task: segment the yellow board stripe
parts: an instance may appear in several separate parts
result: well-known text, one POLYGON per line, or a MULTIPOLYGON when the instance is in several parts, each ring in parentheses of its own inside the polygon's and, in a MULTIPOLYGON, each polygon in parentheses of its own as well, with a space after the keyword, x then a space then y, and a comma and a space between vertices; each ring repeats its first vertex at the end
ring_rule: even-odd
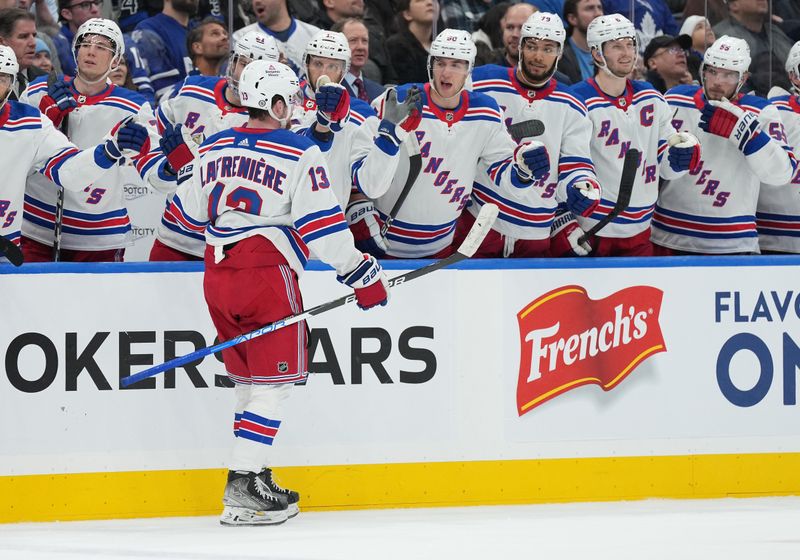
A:
MULTIPOLYGON (((800 453, 786 453, 522 460, 296 467, 280 467, 275 470, 279 483, 301 492, 301 509, 307 511, 378 508, 514 504, 581 501, 604 501, 655 498, 714 498, 730 496, 800 495, 800 453)), ((218 469, 16 476, 0 477, 0 522, 44 521, 206 515, 219 514, 226 471, 218 469)))

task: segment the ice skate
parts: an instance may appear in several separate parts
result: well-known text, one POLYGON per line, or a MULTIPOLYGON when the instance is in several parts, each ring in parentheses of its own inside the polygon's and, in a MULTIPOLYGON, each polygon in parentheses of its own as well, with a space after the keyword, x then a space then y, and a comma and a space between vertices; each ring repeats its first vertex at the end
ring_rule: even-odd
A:
POLYGON ((283 488, 276 483, 273 478, 272 472, 270 468, 265 468, 258 475, 267 485, 272 493, 282 496, 286 499, 287 505, 288 518, 294 518, 299 512, 299 493, 295 491, 283 488))
POLYGON ((224 509, 220 519, 221 524, 227 526, 248 526, 280 524, 288 520, 287 498, 280 494, 272 491, 267 483, 256 472, 230 471, 223 499, 224 509))

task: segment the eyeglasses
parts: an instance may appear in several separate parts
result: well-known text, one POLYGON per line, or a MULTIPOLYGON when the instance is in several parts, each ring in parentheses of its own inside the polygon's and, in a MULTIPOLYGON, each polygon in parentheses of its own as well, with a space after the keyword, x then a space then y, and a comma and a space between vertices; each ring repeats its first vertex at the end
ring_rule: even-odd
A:
POLYGON ((658 56, 659 56, 664 53, 668 53, 674 55, 680 54, 681 53, 685 54, 685 50, 678 46, 673 46, 668 48, 653 55, 651 58, 658 56))
POLYGON ((89 10, 93 6, 101 7, 102 0, 87 0, 82 2, 68 6, 69 9, 74 9, 79 8, 83 10, 89 10))

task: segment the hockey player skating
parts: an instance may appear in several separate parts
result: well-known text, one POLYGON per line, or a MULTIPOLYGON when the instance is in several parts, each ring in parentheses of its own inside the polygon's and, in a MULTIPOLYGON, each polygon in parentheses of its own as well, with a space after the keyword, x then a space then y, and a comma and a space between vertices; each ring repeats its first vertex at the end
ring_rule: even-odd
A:
POLYGON ((143 127, 133 123, 128 123, 118 129, 113 135, 96 146, 90 146, 81 151, 53 126, 52 122, 36 108, 20 102, 9 100, 19 68, 14 51, 9 47, 0 45, 0 166, 3 170, 3 181, 0 187, 0 234, 16 244, 20 245, 23 207, 26 179, 31 174, 37 172, 47 179, 54 196, 58 188, 82 192, 87 184, 91 184, 119 162, 123 157, 123 150, 138 152, 147 135, 143 127))
MULTIPOLYGON (((161 184, 161 167, 156 157, 149 157, 149 148, 158 142, 154 116, 149 105, 140 94, 108 83, 107 78, 123 55, 122 33, 113 21, 92 18, 81 26, 75 36, 73 47, 79 73, 73 80, 40 78, 30 83, 21 100, 40 108, 58 126, 69 116, 65 134, 80 148, 94 146, 121 122, 132 118, 145 127, 134 130, 148 133, 139 139, 140 154, 133 156, 144 179, 155 185, 161 184)), ((130 244, 131 227, 121 188, 121 169, 113 167, 97 180, 87 181, 82 192, 65 192, 61 244, 64 254, 61 260, 91 261, 122 261, 125 247, 130 244)), ((52 260, 56 218, 56 192, 51 181, 43 176, 33 175, 28 179, 23 226, 23 249, 27 261, 39 262, 52 260)))
POLYGON ((391 112, 390 120, 379 121, 374 110, 365 102, 351 96, 341 83, 349 69, 351 52, 346 37, 341 33, 320 30, 309 42, 304 57, 304 76, 302 109, 296 117, 295 131, 312 139, 325 154, 335 195, 345 213, 359 249, 378 257, 385 255, 386 247, 381 237, 372 202, 368 197, 373 196, 372 185, 387 185, 394 175, 398 162, 397 154, 402 140, 420 119, 420 92, 413 93, 404 106, 407 112, 396 117, 400 107, 394 106, 398 111, 391 112), (398 130, 391 120, 402 120, 414 110, 417 114, 398 130))
MULTIPOLYGON (((776 187, 760 188, 756 219, 760 252, 781 253, 800 253, 800 169, 797 169, 789 183, 776 187)), ((786 136, 784 140, 795 153, 800 149, 800 42, 796 42, 792 47, 785 63, 785 68, 792 86, 792 94, 776 86, 768 95, 771 102, 778 110, 784 126, 786 136)))
MULTIPOLYGON (((329 181, 329 171, 320 149, 307 138, 285 130, 291 116, 292 99, 299 93, 299 82, 290 68, 278 62, 254 61, 245 68, 239 80, 240 99, 250 115, 245 127, 222 131, 203 142, 191 179, 181 184, 172 203, 181 205, 185 228, 205 232, 206 242, 204 289, 209 310, 220 339, 225 340, 301 311, 303 306, 297 280, 308 259, 309 249, 336 269, 339 281, 354 289, 358 305, 365 309, 388 302, 388 284, 377 260, 357 250, 329 181)), ((235 382, 234 448, 223 501, 225 506, 221 519, 223 525, 256 525, 281 523, 298 511, 298 493, 277 487, 271 475, 272 444, 280 429, 285 401, 295 383, 307 377, 306 325, 300 322, 222 351, 228 376, 235 382)))
POLYGON ((572 215, 590 216, 598 204, 601 192, 590 157, 591 126, 587 119, 585 106, 553 78, 565 42, 565 31, 561 19, 555 14, 538 12, 531 15, 522 26, 519 45, 519 64, 514 68, 489 65, 476 68, 472 73, 473 91, 482 92, 494 98, 503 110, 507 124, 520 123, 534 119, 542 121, 545 127, 544 135, 538 138, 547 148, 550 159, 550 172, 533 182, 530 188, 499 191, 485 173, 479 173, 472 194, 472 203, 462 215, 457 227, 456 242, 463 238, 484 203, 496 203, 501 210, 497 220, 477 256, 490 257, 538 257, 571 255, 586 256, 592 248, 587 243, 578 244, 583 233, 572 215))
POLYGON ((667 100, 674 111, 673 121, 680 130, 687 130, 698 137, 703 147, 703 160, 688 174, 664 183, 660 194, 653 223, 652 240, 658 247, 657 253, 744 254, 759 252, 755 218, 761 182, 764 190, 789 183, 794 171, 793 157, 785 141, 784 129, 777 109, 764 99, 740 93, 751 63, 749 48, 744 40, 723 35, 706 50, 701 68, 702 86, 679 86, 667 91, 667 100))
MULTIPOLYGON (((399 258, 445 257, 451 253, 456 222, 469 200, 475 178, 479 170, 485 170, 493 184, 501 189, 528 189, 533 180, 543 177, 549 170, 549 157, 544 145, 536 141, 527 142, 516 146, 506 129, 498 103, 485 94, 465 90, 464 85, 473 67, 476 49, 468 32, 446 28, 432 42, 428 63, 429 84, 408 84, 387 91, 373 103, 383 117, 387 101, 395 95, 402 102, 415 86, 422 91, 422 118, 413 135, 418 142, 422 159, 422 171, 413 183, 406 199, 386 235, 387 255, 399 258)), ((408 159, 401 150, 398 170, 390 184, 384 186, 372 185, 373 189, 387 189, 385 193, 376 194, 375 206, 380 220, 386 220, 403 189, 408 175, 408 159)), ((401 128, 414 117, 410 115, 398 123, 401 128)))
MULTIPOLYGON (((157 110, 158 127, 162 135, 160 145, 168 160, 170 170, 174 175, 197 156, 197 147, 205 138, 227 129, 244 124, 248 120, 247 109, 241 105, 238 90, 239 77, 245 66, 255 60, 269 60, 278 61, 280 54, 275 39, 259 31, 253 31, 241 37, 231 52, 225 77, 189 76, 184 82, 176 96, 162 101, 157 110)), ((205 241, 202 232, 189 232, 179 226, 179 218, 173 214, 173 207, 168 203, 177 184, 173 184, 164 214, 157 229, 156 237, 149 257, 150 261, 171 261, 202 260, 205 248, 205 241)))
POLYGON ((648 256, 654 254, 650 236, 650 227, 659 187, 659 178, 675 179, 699 163, 700 147, 695 137, 688 133, 677 134, 671 123, 672 112, 661 94, 646 82, 629 80, 627 76, 634 70, 638 53, 636 31, 630 21, 619 15, 607 15, 593 19, 587 31, 587 38, 597 70, 595 77, 574 85, 570 91, 586 105, 592 126, 591 156, 598 179, 603 189, 600 204, 589 217, 576 216, 581 228, 587 231, 611 212, 618 198, 623 160, 628 148, 638 149, 642 154, 628 207, 596 234, 592 256, 648 256))

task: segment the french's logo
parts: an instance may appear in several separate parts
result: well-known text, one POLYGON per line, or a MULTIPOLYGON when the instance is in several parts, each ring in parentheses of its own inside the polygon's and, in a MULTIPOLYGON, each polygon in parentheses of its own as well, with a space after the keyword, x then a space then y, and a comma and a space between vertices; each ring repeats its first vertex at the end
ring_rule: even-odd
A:
POLYGON ((545 294, 533 301, 517 314, 520 332, 521 359, 517 389, 517 407, 519 417, 547 401, 567 391, 583 385, 597 384, 607 391, 613 389, 643 361, 649 356, 666 350, 659 323, 660 310, 663 294, 661 290, 647 286, 637 286, 624 289, 600 300, 592 300, 583 287, 572 285, 558 288, 545 294))

